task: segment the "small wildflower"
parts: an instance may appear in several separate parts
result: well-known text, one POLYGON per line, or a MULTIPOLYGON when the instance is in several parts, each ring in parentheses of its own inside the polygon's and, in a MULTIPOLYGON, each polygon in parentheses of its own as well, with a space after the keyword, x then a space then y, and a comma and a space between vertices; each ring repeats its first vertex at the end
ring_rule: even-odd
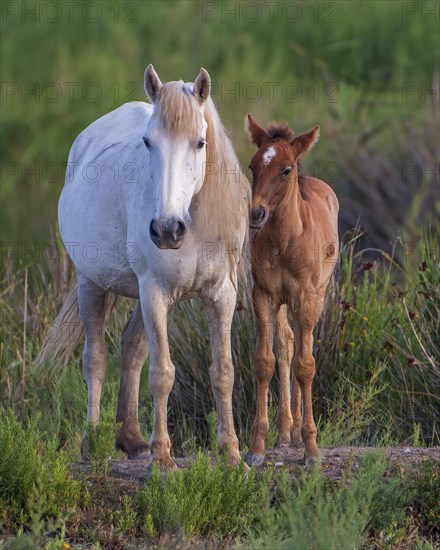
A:
POLYGON ((367 262, 365 263, 364 263, 362 267, 364 271, 368 271, 375 266, 374 265, 372 262, 367 262))
POLYGON ((408 357, 407 362, 408 366, 413 366, 415 364, 416 360, 413 356, 409 356, 411 357, 408 357))
POLYGON ((341 304, 344 310, 346 311, 352 308, 352 304, 351 304, 348 302, 341 300, 341 304))
POLYGON ((366 316, 363 317, 364 321, 369 321, 369 318, 366 316))
POLYGON ((361 329, 361 333, 360 331, 361 336, 365 337, 366 335, 366 331, 365 329, 361 329))
POLYGON ((415 319, 416 315, 417 314, 413 311, 409 310, 408 313, 409 317, 411 320, 415 319))
POLYGON ((423 272, 427 270, 427 264, 424 260, 420 265, 419 267, 420 271, 424 271, 423 272))
POLYGON ((349 341, 349 345, 352 347, 356 346, 355 345, 355 342, 351 341, 350 343, 349 341))

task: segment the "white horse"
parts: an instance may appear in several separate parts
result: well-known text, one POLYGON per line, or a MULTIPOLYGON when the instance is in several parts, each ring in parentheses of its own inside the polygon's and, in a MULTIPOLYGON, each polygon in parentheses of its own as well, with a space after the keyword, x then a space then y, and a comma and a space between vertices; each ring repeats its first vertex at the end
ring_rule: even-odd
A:
MULTIPOLYGON (((231 358, 230 331, 236 300, 238 265, 247 233, 249 197, 248 185, 210 96, 210 76, 203 68, 193 84, 180 81, 163 84, 151 64, 145 70, 145 89, 152 105, 141 102, 128 103, 97 120, 82 132, 75 141, 70 152, 66 180, 59 203, 59 222, 62 239, 76 269, 78 284, 77 300, 86 338, 83 354, 83 369, 88 387, 88 421, 92 426, 98 424, 100 399, 106 364, 106 354, 103 328, 108 294, 114 294, 140 299, 123 331, 121 375, 117 419, 122 425, 116 445, 133 457, 149 449, 141 435, 138 419, 139 374, 150 351, 149 381, 154 402, 154 427, 150 442, 153 459, 159 462, 161 469, 177 469, 170 455, 170 440, 167 428, 167 400, 173 385, 175 369, 171 360, 167 332, 167 315, 170 305, 181 299, 199 296, 204 304, 209 326, 212 355, 210 374, 218 415, 218 434, 220 447, 228 452, 230 464, 240 463, 240 457, 232 412, 233 367, 231 358)), ((68 316, 64 308, 55 322, 61 330, 68 316)), ((81 445, 83 456, 88 452, 87 433, 81 445)), ((46 344, 43 354, 46 358, 51 351, 46 344)))

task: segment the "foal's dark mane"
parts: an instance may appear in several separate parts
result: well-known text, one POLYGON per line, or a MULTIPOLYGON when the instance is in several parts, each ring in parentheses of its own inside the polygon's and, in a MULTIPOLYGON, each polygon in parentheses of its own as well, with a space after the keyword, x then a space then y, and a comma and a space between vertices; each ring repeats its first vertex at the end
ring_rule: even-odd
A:
POLYGON ((271 123, 266 132, 271 139, 282 139, 288 141, 293 140, 295 136, 294 132, 291 130, 286 122, 281 123, 271 123))

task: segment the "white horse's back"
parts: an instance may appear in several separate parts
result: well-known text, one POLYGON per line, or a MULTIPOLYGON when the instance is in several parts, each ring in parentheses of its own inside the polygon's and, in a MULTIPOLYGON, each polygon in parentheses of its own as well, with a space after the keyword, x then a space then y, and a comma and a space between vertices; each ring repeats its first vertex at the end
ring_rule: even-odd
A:
POLYGON ((97 161, 102 153, 112 146, 117 150, 122 146, 136 140, 141 140, 151 116, 153 109, 150 104, 143 102, 131 102, 125 104, 101 117, 92 123, 84 130, 78 136, 72 146, 69 158, 69 164, 72 162, 78 162, 80 166, 92 162, 97 161))

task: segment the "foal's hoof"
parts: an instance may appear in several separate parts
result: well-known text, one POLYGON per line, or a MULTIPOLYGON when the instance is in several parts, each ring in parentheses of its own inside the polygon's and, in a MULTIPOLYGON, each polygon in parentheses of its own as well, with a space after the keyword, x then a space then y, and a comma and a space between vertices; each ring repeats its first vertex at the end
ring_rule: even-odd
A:
POLYGON ((127 454, 129 459, 133 459, 138 458, 142 455, 150 455, 150 449, 148 445, 142 438, 139 434, 120 433, 117 438, 115 446, 117 450, 121 450, 127 454))
POLYGON ((304 462, 305 466, 313 468, 317 465, 319 456, 318 457, 314 456, 307 456, 305 453, 304 455, 304 462))
POLYGON ((254 453, 248 452, 245 456, 245 463, 249 465, 250 466, 254 465, 255 466, 260 466, 264 463, 265 455, 256 454, 254 453))

